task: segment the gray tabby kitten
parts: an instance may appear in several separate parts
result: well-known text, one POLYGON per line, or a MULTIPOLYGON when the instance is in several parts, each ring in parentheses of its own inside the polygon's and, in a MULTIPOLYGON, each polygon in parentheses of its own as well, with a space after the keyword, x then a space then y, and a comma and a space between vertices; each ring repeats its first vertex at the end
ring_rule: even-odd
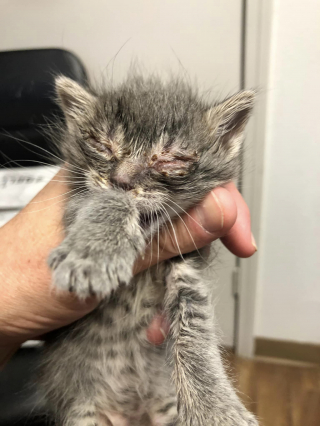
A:
POLYGON ((70 79, 59 77, 56 81, 57 95, 67 121, 61 143, 62 156, 68 165, 70 186, 74 191, 67 204, 65 215, 65 240, 50 254, 49 263, 53 271, 53 281, 56 288, 73 292, 82 299, 94 294, 103 299, 96 310, 62 331, 48 346, 42 377, 43 392, 59 424, 66 426, 126 426, 147 424, 155 426, 255 426, 258 421, 246 410, 238 398, 224 371, 213 326, 210 283, 206 282, 204 270, 207 265, 203 251, 165 261, 133 277, 132 270, 135 260, 143 253, 149 240, 165 222, 199 202, 210 190, 236 177, 244 128, 253 106, 254 91, 243 91, 217 105, 209 106, 184 83, 177 81, 163 83, 155 78, 145 78, 134 76, 120 86, 99 93, 81 87, 70 79), (166 343, 158 347, 150 344, 146 337, 146 330, 153 317, 161 309, 165 310, 171 325, 170 335, 166 343))

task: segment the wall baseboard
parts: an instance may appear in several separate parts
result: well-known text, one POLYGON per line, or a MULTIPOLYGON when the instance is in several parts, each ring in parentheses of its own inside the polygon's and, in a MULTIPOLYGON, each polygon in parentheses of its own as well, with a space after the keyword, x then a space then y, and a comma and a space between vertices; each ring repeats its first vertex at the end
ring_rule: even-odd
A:
POLYGON ((259 356, 277 358, 297 361, 301 361, 316 364, 320 364, 320 345, 315 344, 301 343, 290 341, 277 340, 262 338, 255 338, 255 355, 259 356))

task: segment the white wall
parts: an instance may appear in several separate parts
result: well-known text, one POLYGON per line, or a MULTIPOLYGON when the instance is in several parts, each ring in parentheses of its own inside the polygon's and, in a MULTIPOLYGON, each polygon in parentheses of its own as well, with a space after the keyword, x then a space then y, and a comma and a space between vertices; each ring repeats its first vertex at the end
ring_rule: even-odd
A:
POLYGON ((320 343, 320 110, 319 106, 320 92, 320 2, 316 0, 274 0, 274 9, 271 48, 270 79, 267 89, 269 101, 267 121, 266 156, 263 201, 263 211, 261 223, 262 233, 259 255, 259 280, 255 335, 269 338, 320 343))
POLYGON ((0 0, 0 50, 9 50, 25 48, 59 47, 71 50, 80 56, 92 76, 99 80, 101 76, 112 73, 112 58, 121 50, 114 63, 114 77, 116 81, 124 76, 133 58, 139 60, 144 67, 161 72, 172 70, 183 74, 185 68, 189 74, 210 89, 214 89, 223 94, 239 89, 241 1, 236 0, 187 0, 116 0, 57 0, 53 1, 33 0, 0 0), (179 65, 179 59, 184 66, 179 65))

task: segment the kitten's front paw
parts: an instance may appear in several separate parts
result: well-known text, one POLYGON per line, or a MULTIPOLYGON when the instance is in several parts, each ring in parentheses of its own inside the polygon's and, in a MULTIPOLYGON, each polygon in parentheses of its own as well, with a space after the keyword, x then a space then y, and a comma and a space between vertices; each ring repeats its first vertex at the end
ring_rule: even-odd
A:
POLYGON ((53 251, 49 258, 49 265, 53 271, 53 283, 59 289, 74 292, 79 298, 85 298, 92 295, 96 295, 100 297, 105 297, 114 289, 118 287, 120 283, 128 284, 132 277, 132 269, 134 261, 134 256, 130 253, 123 253, 123 256, 111 256, 103 253, 95 256, 91 255, 85 255, 71 249, 63 245, 53 251))

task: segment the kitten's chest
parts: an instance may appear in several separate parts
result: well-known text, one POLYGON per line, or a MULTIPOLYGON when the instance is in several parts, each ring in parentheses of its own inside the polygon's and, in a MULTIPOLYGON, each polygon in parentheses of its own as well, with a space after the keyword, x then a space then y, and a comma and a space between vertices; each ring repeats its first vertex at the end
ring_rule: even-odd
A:
POLYGON ((95 313, 95 323, 98 319, 106 334, 106 337, 112 338, 113 335, 118 341, 119 337, 127 338, 133 334, 137 335, 141 331, 146 329, 156 312, 162 309, 165 292, 165 269, 164 265, 159 265, 135 276, 128 286, 122 286, 107 299, 101 303, 95 313))

